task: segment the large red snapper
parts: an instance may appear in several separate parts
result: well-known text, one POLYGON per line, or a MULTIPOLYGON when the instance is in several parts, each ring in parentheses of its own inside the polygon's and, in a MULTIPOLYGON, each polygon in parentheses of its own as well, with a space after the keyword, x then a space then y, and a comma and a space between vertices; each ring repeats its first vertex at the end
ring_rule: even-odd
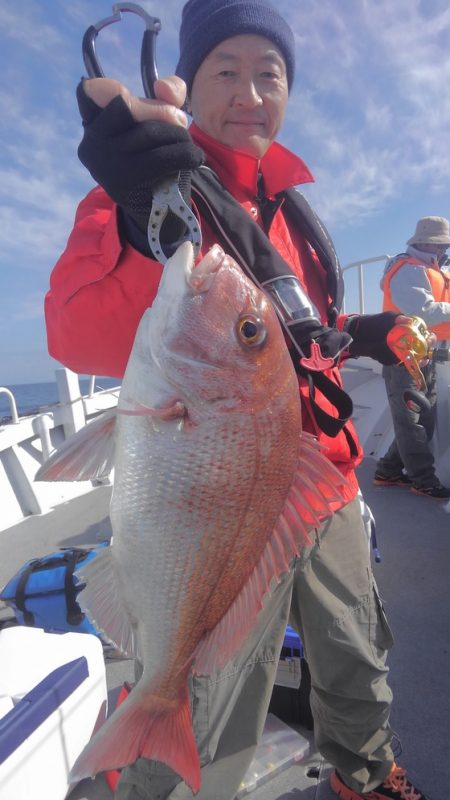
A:
MULTIPOLYGON (((231 658, 251 630, 271 580, 285 572, 311 529, 329 512, 329 502, 335 499, 342 477, 320 453, 312 437, 301 433, 301 411, 297 379, 276 314, 266 296, 246 278, 237 264, 216 247, 194 268, 192 247, 188 242, 167 262, 156 300, 141 320, 122 385, 116 422, 115 474, 111 510, 114 543, 80 573, 87 584, 79 599, 94 621, 121 650, 137 655, 143 665, 143 676, 129 696, 91 740, 73 768, 74 780, 131 763, 142 756, 169 764, 196 793, 200 786, 200 765, 191 722, 188 689, 188 673, 212 674, 231 658)), ((85 451, 90 425, 82 436, 85 451)), ((62 457, 65 471, 73 458, 62 457)))

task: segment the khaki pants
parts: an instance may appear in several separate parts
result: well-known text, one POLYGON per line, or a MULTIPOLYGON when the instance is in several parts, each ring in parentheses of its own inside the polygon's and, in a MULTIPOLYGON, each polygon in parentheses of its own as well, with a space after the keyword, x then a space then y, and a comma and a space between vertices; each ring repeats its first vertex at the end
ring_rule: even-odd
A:
MULTIPOLYGON (((390 746, 391 732, 388 721, 392 695, 387 683, 386 653, 393 640, 381 606, 370 566, 366 537, 362 525, 359 502, 355 500, 339 511, 316 532, 314 544, 306 549, 268 599, 251 636, 237 656, 218 675, 192 678, 191 689, 193 723, 202 766, 202 786, 196 800, 233 800, 252 758, 263 729, 287 621, 298 630, 304 644, 312 681, 311 699, 317 746, 326 759, 336 766, 345 781, 356 790, 369 791, 381 782, 389 772, 393 757, 390 746)), ((169 768, 161 763, 141 759, 123 771, 116 793, 117 800, 191 800, 192 792, 169 768)))

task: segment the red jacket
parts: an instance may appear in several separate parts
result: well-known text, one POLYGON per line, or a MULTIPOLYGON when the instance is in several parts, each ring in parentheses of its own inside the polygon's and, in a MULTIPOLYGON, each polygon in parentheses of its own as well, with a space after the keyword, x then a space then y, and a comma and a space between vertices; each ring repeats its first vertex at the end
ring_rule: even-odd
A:
MULTIPOLYGON (((120 240, 117 225, 117 208, 101 188, 97 187, 80 203, 66 249, 53 269, 45 305, 49 352, 52 356, 77 373, 122 377, 130 353, 138 323, 145 309, 150 306, 156 294, 163 267, 120 240)), ((256 199, 258 170, 263 174, 266 193, 270 199, 283 189, 314 180, 303 161, 278 143, 273 143, 261 161, 220 144, 192 124, 190 131, 194 140, 205 152, 208 165, 217 173, 222 182, 254 219, 261 224, 261 219, 256 199)), ((269 234, 270 240, 297 275, 326 324, 327 295, 324 270, 315 253, 301 236, 287 224, 281 208, 274 217, 269 234)), ((302 396, 304 429, 317 434, 327 448, 327 454, 349 479, 350 483, 345 500, 352 499, 358 489, 353 469, 362 459, 360 446, 356 455, 351 454, 347 437, 343 431, 333 439, 317 430, 311 411, 306 383, 300 378, 300 391, 302 396)), ((213 232, 202 221, 203 253, 214 243, 213 232)), ((328 413, 333 410, 317 391, 316 400, 328 413)), ((328 373, 341 386, 339 370, 335 368, 328 373)), ((350 423, 350 432, 357 443, 356 433, 350 423)))

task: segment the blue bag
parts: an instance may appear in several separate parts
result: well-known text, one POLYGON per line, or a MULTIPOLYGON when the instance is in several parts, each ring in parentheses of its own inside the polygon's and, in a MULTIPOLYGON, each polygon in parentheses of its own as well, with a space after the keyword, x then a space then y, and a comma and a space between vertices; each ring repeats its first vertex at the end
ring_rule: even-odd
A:
POLYGON ((18 624, 40 628, 52 632, 78 632, 89 633, 101 636, 81 609, 77 601, 77 594, 86 586, 73 575, 82 563, 87 563, 96 557, 98 549, 109 545, 109 542, 102 542, 97 548, 65 548, 44 557, 29 560, 6 585, 0 593, 0 599, 13 610, 18 624))

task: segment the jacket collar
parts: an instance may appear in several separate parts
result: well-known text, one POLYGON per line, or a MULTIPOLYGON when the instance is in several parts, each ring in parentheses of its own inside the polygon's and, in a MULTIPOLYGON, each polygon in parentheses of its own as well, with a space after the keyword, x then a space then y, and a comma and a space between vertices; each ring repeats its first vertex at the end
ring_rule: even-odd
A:
POLYGON ((232 186, 234 190, 240 188, 244 196, 257 197, 257 182, 259 173, 263 175, 266 196, 271 200, 280 192, 302 183, 313 182, 314 178, 304 162, 300 158, 277 142, 273 142, 261 160, 257 158, 222 144, 205 133, 193 122, 189 129, 195 143, 203 149, 206 155, 207 164, 214 170, 224 185, 228 188, 232 186))
POLYGON ((422 251, 417 247, 412 246, 414 245, 409 245, 406 250, 407 255, 411 256, 423 262, 424 264, 438 268, 439 266, 436 255, 430 253, 426 253, 422 251))

